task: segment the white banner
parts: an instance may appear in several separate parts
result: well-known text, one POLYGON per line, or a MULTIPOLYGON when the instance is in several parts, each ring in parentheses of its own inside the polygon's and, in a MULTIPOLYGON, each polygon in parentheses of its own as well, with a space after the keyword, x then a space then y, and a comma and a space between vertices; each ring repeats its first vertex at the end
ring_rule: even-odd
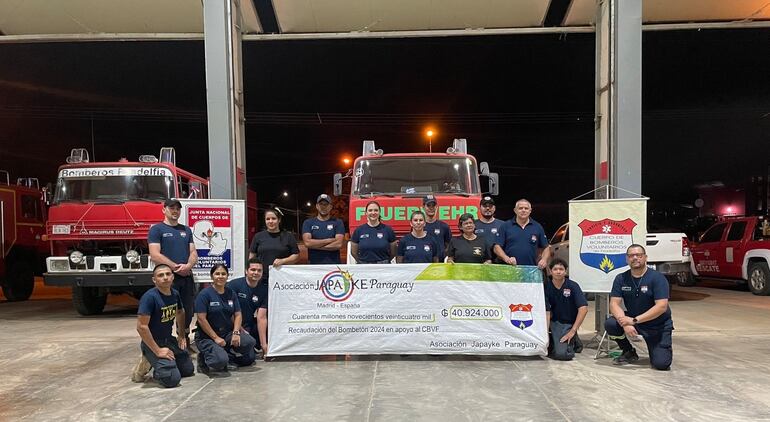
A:
POLYGON ((269 281, 269 356, 344 354, 473 354, 546 355, 547 331, 541 271, 537 267, 471 264, 383 264, 379 265, 318 265, 284 266, 277 270, 271 267, 269 281))
POLYGON ((569 277, 579 283, 584 292, 608 293, 611 289, 612 283, 616 275, 628 269, 626 261, 626 249, 632 244, 646 245, 646 210, 647 198, 632 199, 585 200, 569 202, 569 277))
POLYGON ((222 262, 228 267, 231 279, 244 276, 245 270, 246 244, 246 232, 245 201, 241 200, 185 199, 180 201, 183 207, 179 222, 190 227, 193 233, 193 238, 198 257, 197 264, 192 268, 195 282, 211 282, 210 271, 211 267, 222 262))

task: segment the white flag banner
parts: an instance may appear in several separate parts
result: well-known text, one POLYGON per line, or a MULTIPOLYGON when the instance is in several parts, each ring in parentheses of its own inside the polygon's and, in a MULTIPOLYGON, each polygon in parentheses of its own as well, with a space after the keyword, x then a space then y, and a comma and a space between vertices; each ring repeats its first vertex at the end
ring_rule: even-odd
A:
POLYGON ((284 266, 277 270, 270 267, 269 298, 268 356, 343 354, 469 354, 546 355, 547 329, 541 271, 537 267, 472 264, 383 264, 379 265, 318 265, 284 266))
POLYGON ((628 269, 626 261, 626 250, 632 244, 646 245, 646 210, 647 198, 632 199, 582 200, 569 201, 569 277, 580 284, 584 292, 608 293, 611 289, 612 283, 616 275, 628 269))

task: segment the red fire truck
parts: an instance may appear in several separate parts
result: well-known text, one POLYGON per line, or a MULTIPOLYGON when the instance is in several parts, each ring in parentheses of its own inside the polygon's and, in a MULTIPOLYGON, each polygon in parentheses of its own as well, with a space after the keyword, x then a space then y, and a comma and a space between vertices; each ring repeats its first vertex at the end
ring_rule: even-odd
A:
POLYGON ((465 212, 477 215, 482 191, 479 175, 488 179, 488 194, 497 195, 499 179, 497 173, 490 173, 488 164, 484 161, 478 165, 476 159, 467 153, 466 139, 455 139, 453 145, 444 153, 404 153, 386 154, 375 148, 374 141, 363 141, 363 155, 356 159, 351 170, 347 176, 337 173, 334 177, 334 195, 341 195, 343 178, 352 177, 350 192, 349 213, 349 228, 351 234, 360 225, 366 223, 365 204, 373 199, 381 204, 381 220, 393 228, 399 237, 411 231, 409 217, 412 212, 421 209, 423 197, 429 194, 436 196, 438 204, 438 217, 449 224, 455 234, 460 234, 456 221, 465 212))
POLYGON ((163 219, 162 204, 166 198, 208 198, 208 180, 177 168, 174 148, 161 148, 160 158, 150 155, 142 155, 136 163, 123 158, 117 162, 90 162, 86 149, 73 149, 66 165, 60 167, 46 226, 46 238, 51 241, 51 255, 46 261, 47 271, 44 276, 45 285, 72 286, 73 306, 82 315, 98 314, 103 310, 108 294, 127 293, 138 297, 152 284, 151 275, 152 268, 146 239, 150 227, 163 219))
POLYGON ((10 301, 20 301, 28 299, 31 295, 34 287, 34 277, 41 272, 43 258, 47 253, 47 244, 43 239, 45 215, 45 208, 42 194, 37 178, 18 178, 16 185, 11 185, 8 172, 0 170, 0 252, 0 282, 5 298, 10 301))

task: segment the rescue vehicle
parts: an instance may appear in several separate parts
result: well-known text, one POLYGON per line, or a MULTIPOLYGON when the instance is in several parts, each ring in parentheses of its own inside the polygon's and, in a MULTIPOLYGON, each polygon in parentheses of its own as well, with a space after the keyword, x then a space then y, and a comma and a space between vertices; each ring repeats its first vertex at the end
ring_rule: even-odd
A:
POLYGON ((74 307, 82 316, 102 313, 108 294, 128 293, 138 298, 153 284, 151 278, 153 264, 150 259, 147 242, 149 228, 163 219, 163 200, 170 198, 208 198, 208 181, 176 166, 175 149, 162 147, 159 157, 143 154, 135 163, 124 158, 116 162, 90 162, 86 149, 73 149, 65 164, 60 167, 45 229, 47 239, 51 241, 51 256, 46 259, 45 285, 71 286, 74 307))
POLYGON ((375 199, 381 206, 381 220, 392 228, 399 237, 411 231, 409 219, 412 212, 421 209, 423 197, 430 194, 436 198, 438 204, 437 217, 448 224, 455 235, 460 234, 456 219, 464 213, 478 214, 480 200, 483 194, 498 195, 499 175, 489 172, 489 165, 485 162, 478 164, 475 158, 467 153, 467 140, 455 139, 452 146, 443 153, 400 153, 386 154, 380 149, 376 149, 374 141, 364 140, 362 156, 355 159, 352 169, 344 176, 338 172, 334 177, 334 195, 342 195, 343 178, 351 178, 349 197, 349 230, 351 235, 359 225, 366 223, 365 205, 375 199), (487 178, 488 190, 483 192, 480 177, 487 178))
POLYGON ((0 252, 0 282, 5 298, 10 301, 23 301, 30 297, 34 289, 35 275, 42 272, 42 259, 47 255, 48 245, 43 239, 45 216, 46 211, 42 192, 37 178, 19 178, 15 185, 10 184, 9 172, 0 170, 0 252))
POLYGON ((700 237, 699 242, 691 247, 692 252, 691 271, 698 277, 736 282, 741 284, 746 283, 750 291, 756 295, 770 295, 770 222, 767 217, 761 216, 747 217, 730 218, 715 223, 700 237))

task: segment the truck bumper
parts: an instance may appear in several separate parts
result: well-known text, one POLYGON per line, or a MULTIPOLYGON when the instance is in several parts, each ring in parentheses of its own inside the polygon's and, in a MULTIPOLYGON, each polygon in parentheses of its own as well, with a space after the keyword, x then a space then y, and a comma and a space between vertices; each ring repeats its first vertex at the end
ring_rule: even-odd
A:
POLYGON ((66 273, 43 273, 44 284, 51 286, 69 286, 92 287, 121 287, 144 286, 153 286, 152 275, 151 271, 145 272, 134 271, 130 272, 90 272, 76 273, 72 272, 66 273))
POLYGON ((657 271, 665 275, 673 275, 684 272, 690 273, 690 262, 673 262, 675 263, 667 262, 661 263, 653 263, 657 271))

